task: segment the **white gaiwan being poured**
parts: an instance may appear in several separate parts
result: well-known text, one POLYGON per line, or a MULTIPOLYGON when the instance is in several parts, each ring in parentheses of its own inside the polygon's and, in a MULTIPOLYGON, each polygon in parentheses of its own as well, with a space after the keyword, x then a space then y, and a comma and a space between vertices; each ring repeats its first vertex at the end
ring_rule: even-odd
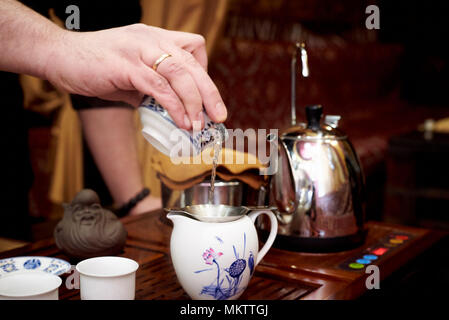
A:
POLYGON ((278 227, 277 220, 273 212, 267 209, 257 209, 253 211, 248 207, 237 207, 222 205, 204 204, 206 205, 192 205, 179 210, 168 210, 167 218, 173 222, 174 226, 171 236, 170 249, 173 265, 178 279, 183 288, 191 298, 196 300, 203 299, 217 300, 238 299, 246 288, 258 264, 269 250, 275 239, 278 227), (271 226, 270 234, 266 242, 259 252, 257 232, 254 224, 257 217, 262 214, 266 214, 270 218, 271 226))

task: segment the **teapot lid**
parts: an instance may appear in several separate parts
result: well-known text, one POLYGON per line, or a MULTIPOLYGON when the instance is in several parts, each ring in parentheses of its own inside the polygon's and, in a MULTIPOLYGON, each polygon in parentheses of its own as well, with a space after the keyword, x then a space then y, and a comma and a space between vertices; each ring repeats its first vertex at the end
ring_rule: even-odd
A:
POLYGON ((339 119, 342 117, 335 115, 329 115, 325 117, 324 124, 321 124, 321 120, 323 111, 323 107, 320 105, 312 105, 306 107, 306 113, 307 123, 301 123, 284 131, 281 137, 282 139, 305 140, 322 140, 326 139, 333 140, 340 140, 347 139, 347 135, 337 128, 339 119))

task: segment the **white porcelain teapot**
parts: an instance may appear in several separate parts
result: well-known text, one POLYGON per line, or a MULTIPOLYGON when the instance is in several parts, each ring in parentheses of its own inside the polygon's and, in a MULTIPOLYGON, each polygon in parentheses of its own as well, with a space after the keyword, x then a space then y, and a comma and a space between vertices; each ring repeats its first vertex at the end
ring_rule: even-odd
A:
POLYGON ((246 288, 258 264, 269 250, 276 237, 278 226, 276 216, 268 209, 251 211, 248 207, 238 207, 208 204, 190 206, 180 210, 168 210, 167 218, 173 222, 174 226, 171 236, 170 247, 171 258, 178 279, 183 288, 192 299, 199 300, 213 300, 238 299, 246 288), (266 242, 260 251, 256 229, 254 225, 256 219, 261 213, 269 216, 271 223, 271 230, 266 242))

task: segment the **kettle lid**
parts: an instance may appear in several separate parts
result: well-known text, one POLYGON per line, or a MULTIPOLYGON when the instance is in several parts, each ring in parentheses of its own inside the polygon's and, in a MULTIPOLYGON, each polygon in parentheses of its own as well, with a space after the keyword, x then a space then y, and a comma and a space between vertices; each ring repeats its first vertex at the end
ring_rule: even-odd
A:
POLYGON ((340 140, 347 139, 347 135, 337 128, 338 126, 338 122, 341 117, 336 115, 327 115, 323 124, 321 122, 323 111, 322 105, 311 105, 306 107, 306 115, 307 123, 301 123, 284 131, 281 137, 283 139, 306 140, 319 140, 323 139, 334 140, 340 140))

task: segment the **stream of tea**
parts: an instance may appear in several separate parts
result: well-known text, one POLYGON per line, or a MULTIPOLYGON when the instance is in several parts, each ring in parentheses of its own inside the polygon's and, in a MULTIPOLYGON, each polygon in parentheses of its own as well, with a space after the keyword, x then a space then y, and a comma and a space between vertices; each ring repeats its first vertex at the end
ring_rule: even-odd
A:
POLYGON ((217 135, 215 135, 215 139, 213 147, 213 165, 212 169, 210 185, 209 194, 209 204, 213 204, 214 200, 215 182, 216 175, 216 171, 221 152, 222 146, 222 141, 221 136, 217 135))

